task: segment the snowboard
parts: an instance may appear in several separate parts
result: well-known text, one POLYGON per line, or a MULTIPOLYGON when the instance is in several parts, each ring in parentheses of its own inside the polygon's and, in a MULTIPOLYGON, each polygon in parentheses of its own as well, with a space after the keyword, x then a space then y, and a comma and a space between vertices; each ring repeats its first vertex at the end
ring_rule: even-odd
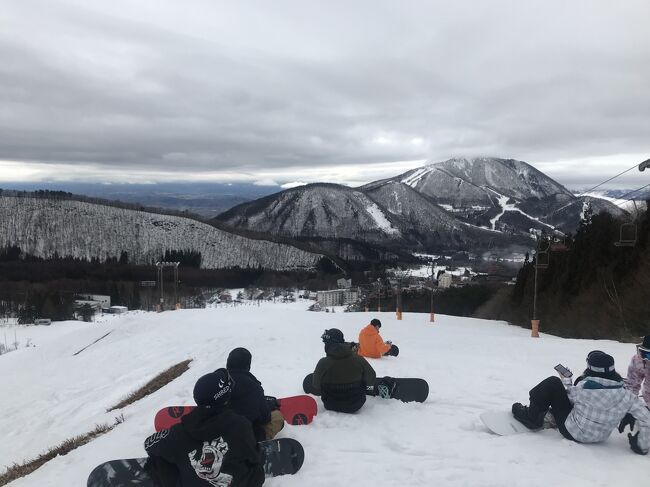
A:
POLYGON ((480 419, 489 430, 493 433, 502 436, 507 436, 522 433, 527 433, 547 429, 556 428, 555 422, 553 416, 549 413, 545 416, 542 428, 535 430, 531 430, 514 418, 513 414, 509 411, 488 411, 480 414, 480 419))
MULTIPOLYGON (((277 399, 279 406, 279 410, 287 422, 293 425, 297 425, 308 424, 312 422, 313 418, 317 413, 317 403, 312 397, 304 395, 300 395, 277 399)), ((194 409, 194 406, 172 406, 161 409, 157 412, 154 419, 154 427, 156 431, 160 431, 169 428, 175 424, 179 423, 182 417, 194 409)))
MULTIPOLYGON (((403 402, 425 402, 428 396, 429 390, 428 384, 424 379, 416 378, 400 378, 382 377, 377 378, 374 385, 367 386, 366 391, 366 395, 374 396, 399 400, 403 402)), ((314 394, 312 386, 312 380, 313 374, 308 374, 303 381, 303 390, 309 394, 314 394)))
MULTIPOLYGON (((158 483, 149 472, 147 466, 148 458, 125 459, 114 460, 101 464, 93 469, 88 478, 87 487, 125 487, 129 486, 152 487, 159 487, 158 483)), ((304 461, 304 451, 302 446, 297 440, 285 438, 259 442, 261 454, 263 458, 263 466, 266 477, 271 477, 294 474, 300 470, 304 461)))

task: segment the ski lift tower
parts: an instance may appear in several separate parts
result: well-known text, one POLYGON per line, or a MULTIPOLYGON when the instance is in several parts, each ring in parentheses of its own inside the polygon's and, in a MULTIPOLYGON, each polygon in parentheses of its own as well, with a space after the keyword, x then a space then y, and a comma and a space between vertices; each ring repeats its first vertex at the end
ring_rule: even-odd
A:
POLYGON ((164 311, 164 285, 163 272, 164 268, 168 267, 172 267, 173 269, 174 303, 174 308, 179 310, 180 306, 177 299, 178 270, 180 262, 172 262, 161 261, 157 262, 156 261, 158 285, 160 292, 160 301, 158 306, 160 311, 164 311))
POLYGON ((435 271, 436 261, 432 259, 431 264, 431 283, 430 306, 430 321, 431 323, 435 322, 434 305, 434 289, 435 271))
POLYGON ((539 327, 540 321, 537 314, 537 299, 538 277, 538 270, 548 268, 549 264, 548 241, 546 247, 540 249, 540 244, 543 240, 541 235, 537 235, 537 241, 535 259, 534 295, 533 298, 533 312, 531 322, 531 337, 539 338, 539 327))

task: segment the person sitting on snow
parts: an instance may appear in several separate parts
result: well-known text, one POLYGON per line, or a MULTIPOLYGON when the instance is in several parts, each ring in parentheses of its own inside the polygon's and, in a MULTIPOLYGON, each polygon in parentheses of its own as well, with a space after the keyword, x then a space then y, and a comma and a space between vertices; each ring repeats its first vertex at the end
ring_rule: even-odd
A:
POLYGON ((376 319, 372 319, 370 324, 363 328, 359 334, 359 338, 358 354, 364 357, 375 358, 380 358, 383 356, 396 356, 399 354, 399 350, 397 346, 393 345, 391 341, 384 342, 378 330, 382 327, 380 320, 376 319))
POLYGON ((625 381, 626 388, 638 395, 643 385, 643 392, 642 396, 647 406, 650 408, 650 335, 646 335, 641 344, 637 345, 637 352, 632 358, 628 368, 627 377, 625 381))
POLYGON ((351 344, 345 342, 343 333, 337 329, 330 329, 325 331, 321 337, 324 343, 326 356, 320 359, 313 373, 312 384, 313 393, 321 396, 325 409, 347 413, 353 413, 359 410, 364 404, 366 400, 366 386, 374 386, 376 375, 375 371, 366 360, 352 351, 351 344))
POLYGON ((144 447, 150 458, 147 468, 158 482, 156 485, 197 487, 206 485, 225 486, 260 487, 265 481, 263 465, 250 421, 228 407, 234 383, 228 371, 222 368, 199 378, 195 385, 193 394, 197 407, 181 419, 180 423, 151 435, 145 440, 144 447))
POLYGON ((257 441, 271 440, 284 426, 284 418, 276 406, 277 401, 273 398, 270 402, 265 395, 261 384, 254 375, 250 372, 252 355, 246 348, 239 347, 232 350, 227 359, 226 368, 235 382, 229 404, 230 408, 251 421, 257 441))
POLYGON ((528 407, 516 402, 512 406, 513 417, 530 429, 538 429, 542 427, 546 413, 550 408, 560 433, 567 439, 581 443, 593 443, 605 441, 618 425, 621 433, 627 423, 632 428, 627 438, 634 453, 646 455, 650 446, 650 411, 645 406, 642 400, 624 387, 623 379, 615 370, 613 357, 601 351, 591 351, 587 357, 587 370, 571 385, 569 377, 567 385, 559 377, 549 377, 529 391, 530 402, 528 407))

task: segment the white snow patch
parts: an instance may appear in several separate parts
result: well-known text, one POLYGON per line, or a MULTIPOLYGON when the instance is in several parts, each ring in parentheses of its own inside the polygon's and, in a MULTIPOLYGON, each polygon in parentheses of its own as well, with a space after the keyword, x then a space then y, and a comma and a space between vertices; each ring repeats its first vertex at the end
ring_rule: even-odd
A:
POLYGON ((366 207, 367 212, 368 212, 375 222, 379 229, 388 234, 394 235, 398 235, 400 234, 399 230, 392 226, 392 225, 381 210, 376 204, 372 203, 366 207))
POLYGON ((433 171, 435 169, 431 167, 425 167, 416 170, 409 176, 401 180, 400 182, 404 183, 414 188, 421 179, 427 174, 433 171))
POLYGON ((521 210, 514 204, 508 203, 509 197, 500 194, 493 190, 489 188, 487 188, 498 196, 499 205, 502 209, 501 213, 495 217, 490 220, 492 226, 492 230, 495 230, 495 226, 497 221, 504 215, 506 211, 511 211, 520 213, 529 219, 536 221, 541 224, 555 231, 555 227, 543 221, 538 218, 528 214, 521 210))

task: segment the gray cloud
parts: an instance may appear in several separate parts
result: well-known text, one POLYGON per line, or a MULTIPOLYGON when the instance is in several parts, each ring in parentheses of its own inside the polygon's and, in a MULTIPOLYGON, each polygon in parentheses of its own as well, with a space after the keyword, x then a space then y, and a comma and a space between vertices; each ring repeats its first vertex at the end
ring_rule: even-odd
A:
POLYGON ((143 2, 119 0, 113 2, 8 0, 0 15, 0 160, 70 167, 92 167, 95 173, 162 173, 182 179, 191 174, 241 173, 243 180, 258 172, 281 183, 304 179, 298 168, 320 168, 320 174, 341 178, 347 164, 357 181, 359 165, 425 159, 437 161, 453 156, 489 155, 524 159, 569 186, 601 181, 650 149, 650 62, 649 2, 639 0, 617 5, 607 0, 551 1, 442 2, 334 1, 215 2, 208 0, 143 2), (606 164, 584 162, 591 157, 608 157, 606 164))

